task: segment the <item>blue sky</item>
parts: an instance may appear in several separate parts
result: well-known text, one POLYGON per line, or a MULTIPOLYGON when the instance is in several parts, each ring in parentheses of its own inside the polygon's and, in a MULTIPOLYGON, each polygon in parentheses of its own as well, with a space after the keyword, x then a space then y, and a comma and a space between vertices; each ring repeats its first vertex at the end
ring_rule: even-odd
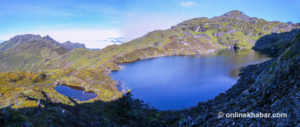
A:
POLYGON ((32 33, 34 34, 49 35, 61 42, 69 40, 75 42, 85 43, 90 48, 102 48, 107 45, 113 44, 113 38, 117 38, 122 37, 126 41, 139 37, 151 31, 158 29, 166 29, 183 21, 191 18, 200 17, 209 17, 218 16, 232 10, 240 10, 249 16, 263 18, 270 21, 281 21, 283 22, 292 21, 299 24, 300 20, 300 6, 300 0, 142 0, 55 0, 0 0, 0 40, 6 40, 18 34, 32 33))

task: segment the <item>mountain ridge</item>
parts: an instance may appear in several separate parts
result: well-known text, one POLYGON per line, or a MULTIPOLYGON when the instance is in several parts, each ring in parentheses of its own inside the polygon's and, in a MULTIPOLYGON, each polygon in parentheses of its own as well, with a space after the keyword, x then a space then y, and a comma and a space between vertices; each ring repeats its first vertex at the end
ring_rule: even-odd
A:
POLYGON ((23 35, 17 35, 13 37, 6 41, 4 41, 2 42, 6 44, 1 44, 0 47, 0 52, 2 52, 8 49, 18 45, 19 44, 20 44, 32 41, 36 41, 49 40, 51 43, 59 45, 70 51, 71 50, 75 48, 86 48, 84 44, 82 43, 74 43, 69 41, 63 42, 65 43, 60 43, 48 35, 47 35, 43 37, 39 35, 29 34, 25 34, 23 35))
MULTIPOLYGON (((32 97, 40 98, 40 93, 35 91, 41 89, 40 87, 27 87, 33 84, 40 84, 44 85, 46 81, 54 84, 63 83, 72 86, 84 87, 86 91, 93 91, 98 95, 96 100, 114 100, 123 94, 116 89, 117 82, 108 76, 111 71, 120 69, 119 64, 122 63, 132 62, 143 59, 163 56, 184 55, 199 55, 212 54, 222 49, 228 48, 243 49, 250 49, 255 45, 257 40, 266 35, 273 33, 279 33, 288 32, 299 27, 298 25, 278 22, 269 22, 262 19, 248 20, 245 15, 234 11, 233 12, 225 14, 226 18, 221 16, 212 18, 198 18, 184 21, 166 30, 153 31, 141 37, 128 42, 117 45, 112 45, 100 50, 94 51, 82 48, 76 48, 70 51, 67 50, 58 44, 50 36, 40 39, 44 41, 31 40, 27 45, 23 43, 11 48, 5 48, 6 51, 0 53, 0 73, 4 78, 0 82, 3 88, 2 92, 10 96, 10 92, 4 90, 9 88, 13 84, 17 84, 23 81, 26 83, 12 89, 17 93, 21 93, 3 100, 2 106, 8 106, 7 100, 11 98, 17 98, 22 99, 25 103, 18 104, 17 108, 28 106, 27 99, 20 95, 25 94, 22 89, 33 91, 32 97), (45 75, 47 79, 40 79, 38 75, 45 75), (241 19, 236 19, 236 16, 241 16, 241 19)), ((50 95, 56 96, 60 95, 53 90, 54 85, 43 91, 50 95)), ((0 47, 4 47, 5 43, 1 43, 0 47)), ((69 100, 65 97, 60 97, 64 100, 69 100)), ((62 101, 53 98, 57 102, 62 101)))
POLYGON ((63 44, 58 42, 49 36, 48 35, 43 37, 39 35, 27 34, 23 35, 18 35, 0 44, 0 56, 1 60, 0 61, 1 67, 0 71, 8 71, 12 69, 14 70, 33 71, 40 71, 40 66, 42 66, 49 60, 67 53, 75 48, 85 48, 84 44, 71 43, 71 42, 67 43, 63 43, 63 44))
MULTIPOLYGON (((103 49, 92 52, 85 50, 75 50, 71 53, 64 53, 52 59, 49 59, 50 63, 45 66, 40 68, 44 70, 62 68, 84 68, 99 66, 101 66, 106 63, 100 59, 104 59, 104 52, 114 47, 113 53, 106 53, 108 59, 115 60, 112 62, 121 63, 130 62, 148 57, 153 57, 171 55, 185 55, 206 54, 211 53, 224 48, 234 48, 236 49, 251 48, 260 37, 267 34, 285 32, 300 27, 299 25, 291 23, 284 23, 275 21, 273 22, 269 22, 262 19, 247 16, 247 15, 240 11, 234 10, 217 17, 209 18, 200 17, 184 21, 166 30, 153 31, 143 36, 128 42, 117 45, 109 46, 103 49), (85 52, 76 59, 73 58, 75 54, 79 54, 85 52)), ((67 46, 63 46, 68 52, 72 50, 71 45, 67 46)), ((48 36, 44 37, 44 39, 55 41, 55 40, 48 36)), ((17 71, 20 69, 16 68, 17 69, 8 69, 5 71, 17 71)), ((2 48, 5 42, 0 45, 0 52, 2 48)), ((82 45, 76 45, 80 48, 85 47, 82 45)), ((39 70, 34 68, 32 70, 39 70)), ((0 63, 4 61, 0 61, 0 63)))
POLYGON ((82 43, 80 43, 67 41, 63 43, 60 44, 63 46, 63 47, 69 51, 70 51, 76 48, 82 48, 86 49, 85 45, 82 43))

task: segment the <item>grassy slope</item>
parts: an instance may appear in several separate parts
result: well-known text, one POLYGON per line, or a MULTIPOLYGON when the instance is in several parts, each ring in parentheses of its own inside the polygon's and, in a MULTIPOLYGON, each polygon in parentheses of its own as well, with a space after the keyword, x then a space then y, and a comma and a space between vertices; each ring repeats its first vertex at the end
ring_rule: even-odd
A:
MULTIPOLYGON (((159 111, 150 108, 141 101, 133 99, 128 95, 109 103, 100 101, 96 101, 92 103, 88 103, 71 106, 63 104, 54 104, 47 101, 41 101, 48 107, 44 108, 25 108, 17 110, 7 108, 0 110, 6 114, 0 114, 5 119, 3 124, 9 126, 19 126, 23 124, 34 126, 156 126, 168 126, 172 127, 178 126, 182 127, 191 126, 299 126, 299 105, 300 77, 298 73, 300 70, 300 31, 291 31, 293 32, 283 34, 269 35, 263 38, 270 39, 276 39, 277 41, 264 42, 260 45, 265 48, 270 47, 277 48, 278 45, 281 49, 276 51, 273 59, 263 63, 255 65, 250 65, 242 69, 238 82, 231 88, 224 93, 222 93, 215 98, 206 102, 200 102, 197 106, 190 109, 179 111, 159 111), (218 118, 218 112, 231 113, 237 112, 288 113, 288 118, 218 118), (280 44, 272 45, 280 42, 280 44)), ((275 52, 268 52, 272 54, 275 52)))
POLYGON ((153 57, 167 55, 173 55, 204 54, 209 53, 210 49, 218 50, 224 48, 232 48, 236 46, 238 48, 252 48, 254 45, 256 40, 265 35, 272 33, 272 32, 277 33, 289 31, 296 26, 294 26, 279 22, 269 22, 262 19, 252 18, 245 20, 238 17, 231 17, 221 16, 210 19, 204 18, 198 18, 185 21, 171 28, 171 29, 155 31, 151 32, 144 36, 126 43, 119 45, 110 46, 102 50, 96 51, 85 51, 82 49, 75 50, 64 55, 51 62, 56 64, 58 68, 64 67, 73 68, 87 68, 104 66, 108 64, 129 62, 149 57, 153 57))
MULTIPOLYGON (((107 74, 112 70, 119 70, 118 63, 123 63, 130 62, 150 57, 155 57, 169 55, 180 55, 203 54, 212 53, 219 49, 236 47, 241 48, 251 48, 256 40, 262 36, 274 32, 280 32, 289 31, 293 26, 284 23, 276 22, 268 22, 262 19, 243 17, 239 12, 233 11, 233 15, 216 17, 211 19, 203 18, 198 18, 185 21, 175 26, 170 29, 151 32, 142 37, 120 45, 113 45, 97 51, 93 51, 81 48, 75 49, 69 52, 65 52, 61 51, 61 47, 46 46, 42 43, 34 42, 21 45, 3 53, 0 56, 0 65, 1 71, 30 71, 28 72, 16 72, 12 74, 25 77, 29 74, 37 73, 37 75, 44 74, 49 78, 46 80, 54 84, 59 81, 71 85, 84 87, 86 91, 95 91, 99 96, 95 99, 100 99, 106 101, 115 99, 121 96, 121 93, 115 88, 116 82, 111 79, 107 74)), ((19 80, 25 85, 24 88, 32 90, 38 87, 27 87, 33 84, 31 81, 27 82, 27 78, 19 80)), ((55 85, 49 85, 42 83, 41 87, 50 87, 49 90, 43 91, 52 95, 58 94, 52 90, 55 85)), ((0 81, 3 88, 10 87, 11 81, 10 79, 0 81)), ((8 100, 7 98, 1 97, 1 100, 16 105, 17 102, 8 100)), ((15 94, 14 97, 26 100, 21 94, 15 94)), ((24 93, 14 85, 15 93, 24 93)), ((40 97, 38 93, 28 92, 36 98, 40 97)), ((1 93, 6 95, 9 91, 3 89, 1 93)), ((20 106, 28 106, 29 104, 25 103, 20 106)), ((6 73, 1 74, 6 76, 6 73)))

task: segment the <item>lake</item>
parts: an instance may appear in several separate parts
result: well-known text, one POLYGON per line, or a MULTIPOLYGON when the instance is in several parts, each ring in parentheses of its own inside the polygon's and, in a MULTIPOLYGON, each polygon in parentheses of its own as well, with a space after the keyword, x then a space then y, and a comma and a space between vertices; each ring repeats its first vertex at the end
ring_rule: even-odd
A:
POLYGON ((96 97, 98 95, 92 92, 85 92, 83 88, 74 86, 61 85, 57 85, 54 89, 61 94, 62 94, 71 98, 75 100, 83 101, 87 101, 91 99, 96 97))
POLYGON ((195 106, 201 101, 205 101, 212 99, 220 93, 224 92, 237 82, 239 70, 239 68, 246 65, 259 63, 268 60, 270 58, 252 50, 240 50, 236 51, 232 50, 222 50, 215 55, 205 56, 174 56, 164 57, 142 60, 135 62, 121 65, 124 69, 114 72, 112 72, 110 76, 115 80, 117 80, 120 84, 121 89, 131 89, 133 97, 143 100, 147 103, 156 108, 162 110, 177 110, 195 106))

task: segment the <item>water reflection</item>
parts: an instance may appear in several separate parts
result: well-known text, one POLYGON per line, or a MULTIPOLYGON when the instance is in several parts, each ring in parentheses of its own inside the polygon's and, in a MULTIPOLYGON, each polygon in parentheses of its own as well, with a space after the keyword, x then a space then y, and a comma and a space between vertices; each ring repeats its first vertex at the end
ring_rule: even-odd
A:
POLYGON ((233 78, 238 78, 238 76, 240 72, 240 68, 247 65, 260 63, 262 62, 270 59, 271 58, 266 55, 262 54, 253 50, 247 49, 249 50, 222 50, 217 53, 217 56, 222 56, 229 60, 229 64, 231 64, 235 67, 230 70, 229 75, 230 76, 233 78))

